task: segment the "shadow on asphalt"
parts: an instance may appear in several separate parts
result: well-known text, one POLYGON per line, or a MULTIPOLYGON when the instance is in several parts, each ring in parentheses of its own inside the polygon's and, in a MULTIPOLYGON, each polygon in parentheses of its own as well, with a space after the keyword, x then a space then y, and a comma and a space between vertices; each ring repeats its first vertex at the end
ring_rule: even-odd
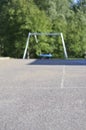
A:
POLYGON ((38 60, 33 60, 29 63, 27 64, 30 65, 81 65, 79 66, 83 65, 81 66, 86 66, 86 60, 85 59, 81 60, 67 60, 53 59, 36 59, 38 60))

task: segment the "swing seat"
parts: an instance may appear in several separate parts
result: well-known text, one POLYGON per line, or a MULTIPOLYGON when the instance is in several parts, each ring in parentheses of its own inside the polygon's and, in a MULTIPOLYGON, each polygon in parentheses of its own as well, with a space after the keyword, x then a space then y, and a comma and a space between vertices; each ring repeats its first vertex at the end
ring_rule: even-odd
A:
POLYGON ((50 53, 48 54, 41 54, 39 55, 41 59, 42 58, 49 58, 47 59, 52 58, 52 54, 50 53))

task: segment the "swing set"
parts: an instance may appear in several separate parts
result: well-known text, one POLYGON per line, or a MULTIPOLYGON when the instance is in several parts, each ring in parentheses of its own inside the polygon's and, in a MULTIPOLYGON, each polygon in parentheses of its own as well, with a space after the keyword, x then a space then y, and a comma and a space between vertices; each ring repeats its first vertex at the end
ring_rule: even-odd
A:
MULTIPOLYGON (((42 35, 47 36, 60 36, 61 38, 63 48, 64 52, 64 55, 67 60, 68 56, 65 44, 63 34, 61 33, 40 33, 34 32, 36 33, 30 33, 29 31, 28 36, 26 43, 25 50, 24 49, 23 59, 27 58, 26 57, 27 51, 30 43, 30 39, 32 35, 35 39, 36 43, 38 43, 37 35, 38 36, 44 36, 42 35)), ((46 54, 43 55, 46 56, 46 54)), ((48 55, 47 54, 47 56, 48 56, 48 55)))

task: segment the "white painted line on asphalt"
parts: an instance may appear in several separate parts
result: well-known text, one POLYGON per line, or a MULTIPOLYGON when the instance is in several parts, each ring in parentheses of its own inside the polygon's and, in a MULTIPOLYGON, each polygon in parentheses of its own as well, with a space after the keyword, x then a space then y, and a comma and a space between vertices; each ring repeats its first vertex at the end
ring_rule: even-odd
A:
POLYGON ((62 75, 61 84, 61 88, 64 88, 64 84, 65 76, 65 66, 64 64, 62 71, 62 75))

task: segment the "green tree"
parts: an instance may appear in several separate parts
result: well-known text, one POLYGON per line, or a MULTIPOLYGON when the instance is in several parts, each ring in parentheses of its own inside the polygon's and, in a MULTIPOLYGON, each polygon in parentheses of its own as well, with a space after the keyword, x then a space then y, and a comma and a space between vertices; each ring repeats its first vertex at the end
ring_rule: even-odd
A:
POLYGON ((78 12, 73 14, 73 16, 68 19, 67 35, 66 42, 68 43, 67 46, 68 46, 67 49, 68 47, 68 52, 70 57, 79 57, 77 58, 82 57, 83 54, 86 49, 86 41, 85 43, 86 39, 86 35, 85 31, 86 33, 86 27, 85 29, 86 25, 86 19, 83 13, 84 12, 79 11, 78 12))
MULTIPOLYGON (((36 0, 1 0, 0 3, 0 55, 3 56, 8 56, 20 58, 23 54, 28 33, 29 32, 62 32, 64 36, 65 41, 67 48, 68 53, 70 57, 82 57, 84 51, 86 51, 86 4, 86 0, 79 0, 76 4, 75 2, 74 4, 72 0, 62 0, 64 1, 58 0, 42 0, 44 1, 36 0)), ((38 44, 35 43, 34 38, 31 38, 29 47, 30 57, 35 57, 41 53, 43 52, 48 53, 53 53, 54 57, 63 57, 63 49, 62 45, 61 40, 60 38, 50 37, 42 36, 44 37, 38 37, 39 41, 38 44)))
MULTIPOLYGON (((4 24, 1 24, 1 28, 0 37, 2 37, 1 42, 0 40, 1 46, 3 43, 3 55, 6 56, 18 57, 22 57, 24 49, 27 36, 28 32, 41 32, 41 30, 46 31, 50 30, 50 22, 48 18, 46 16, 44 12, 45 11, 40 11, 37 6, 32 2, 34 1, 28 0, 18 0, 20 1, 14 0, 10 0, 12 1, 7 1, 7 3, 4 3, 2 7, 1 3, 0 5, 2 8, 0 16, 2 17, 2 18, 0 22, 4 24), (3 30, 3 35, 2 33, 3 30)), ((34 53, 36 53, 35 51, 34 53)))

